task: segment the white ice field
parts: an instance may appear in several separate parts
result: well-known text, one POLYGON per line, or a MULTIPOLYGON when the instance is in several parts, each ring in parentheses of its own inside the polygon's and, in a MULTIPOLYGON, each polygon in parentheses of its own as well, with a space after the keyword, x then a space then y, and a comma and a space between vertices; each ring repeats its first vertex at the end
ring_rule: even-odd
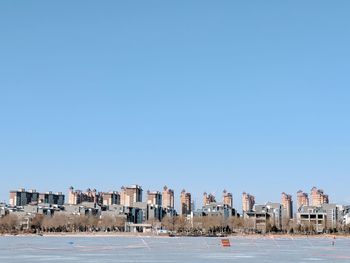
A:
POLYGON ((350 262, 350 238, 337 238, 333 244, 333 238, 297 238, 287 237, 279 238, 261 237, 257 238, 245 237, 230 237, 231 247, 221 247, 219 238, 185 237, 181 238, 155 237, 49 237, 42 236, 34 237, 17 237, 0 237, 0 262, 61 262, 182 262, 260 262, 311 262, 315 261, 326 262, 350 262))

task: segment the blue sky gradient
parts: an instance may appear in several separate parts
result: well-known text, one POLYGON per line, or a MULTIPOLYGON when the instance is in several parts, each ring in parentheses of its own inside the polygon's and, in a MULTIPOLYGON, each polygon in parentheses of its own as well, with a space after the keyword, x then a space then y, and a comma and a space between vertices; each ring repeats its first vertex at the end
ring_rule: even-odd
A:
POLYGON ((294 195, 299 188, 308 192, 314 184, 329 193, 331 202, 350 203, 349 184, 350 158, 350 88, 350 22, 348 1, 173 1, 61 1, 56 3, 45 1, 1 1, 0 6, 0 200, 8 201, 8 191, 19 187, 34 188, 41 191, 66 191, 70 185, 82 189, 95 187, 99 190, 119 190, 120 186, 138 183, 146 190, 161 190, 164 184, 175 189, 177 203, 182 188, 192 192, 199 205, 203 191, 215 193, 219 196, 224 188, 234 193, 236 208, 241 206, 240 196, 244 190, 256 195, 256 202, 279 201, 282 190, 294 195))

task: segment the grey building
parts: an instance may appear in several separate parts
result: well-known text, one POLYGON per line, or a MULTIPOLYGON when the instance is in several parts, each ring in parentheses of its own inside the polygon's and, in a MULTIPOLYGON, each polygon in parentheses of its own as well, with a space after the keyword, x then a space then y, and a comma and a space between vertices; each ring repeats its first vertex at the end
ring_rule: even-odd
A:
POLYGON ((308 206, 304 206, 300 208, 300 211, 296 214, 297 218, 297 223, 302 227, 309 229, 309 231, 314 231, 317 233, 323 233, 326 228, 327 213, 325 211, 322 207, 308 206))
POLYGON ((260 231, 265 232, 271 230, 273 226, 274 227, 278 229, 281 229, 282 223, 282 213, 283 209, 281 204, 269 202, 264 205, 254 205, 253 210, 245 213, 244 216, 251 223, 250 227, 260 231))
POLYGON ((212 202, 212 203, 204 205, 201 210, 197 210, 196 214, 201 213, 203 217, 204 216, 220 216, 226 219, 233 216, 236 216, 236 210, 227 204, 215 202, 212 202))

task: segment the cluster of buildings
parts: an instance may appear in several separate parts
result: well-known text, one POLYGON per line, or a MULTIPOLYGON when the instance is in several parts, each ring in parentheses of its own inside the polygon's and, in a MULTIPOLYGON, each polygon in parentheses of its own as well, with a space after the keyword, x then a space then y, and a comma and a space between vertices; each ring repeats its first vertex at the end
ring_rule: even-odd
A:
POLYGON ((126 223, 126 231, 134 231, 148 227, 150 227, 150 223, 161 221, 164 216, 175 216, 176 212, 174 206, 174 191, 166 186, 164 186, 163 191, 146 191, 146 200, 143 202, 143 190, 141 186, 137 185, 132 185, 130 186, 122 186, 120 191, 101 192, 97 192, 96 189, 87 189, 86 191, 76 190, 72 187, 69 188, 68 193, 68 200, 64 207, 65 211, 70 213, 77 214, 93 215, 102 217, 105 216, 113 216, 125 218, 126 223))
POLYGON ((324 232, 326 229, 331 230, 350 224, 349 216, 350 206, 341 205, 329 203, 329 196, 325 194, 323 190, 313 187, 310 194, 306 193, 301 190, 297 192, 297 201, 295 214, 293 211, 293 205, 292 196, 283 192, 281 196, 281 203, 275 203, 269 202, 262 205, 255 204, 255 197, 247 193, 243 193, 242 197, 243 209, 243 217, 248 220, 253 228, 263 231, 275 226, 278 229, 287 229, 297 225, 300 227, 300 231, 305 230, 320 233, 324 232))
POLYGON ((138 185, 132 185, 130 186, 122 186, 120 191, 99 192, 95 189, 77 190, 72 187, 69 188, 67 197, 61 193, 40 193, 35 190, 30 190, 20 189, 16 191, 10 191, 9 205, 0 204, 0 216, 10 213, 14 213, 20 217, 28 226, 30 221, 38 214, 46 216, 52 216, 58 213, 70 216, 79 215, 96 216, 102 218, 106 216, 122 217, 125 221, 125 231, 139 231, 148 228, 155 222, 160 222, 165 217, 173 217, 180 214, 190 220, 195 216, 224 216, 225 218, 238 215, 233 207, 233 194, 223 190, 222 202, 217 202, 215 196, 211 194, 204 193, 203 198, 203 204, 202 208, 195 211, 195 207, 190 193, 183 189, 180 194, 180 206, 179 211, 175 211, 175 199, 174 190, 164 186, 163 191, 147 191, 144 200, 142 187, 138 185))
POLYGON ((215 195, 204 192, 201 208, 196 209, 190 193, 185 190, 181 190, 179 211, 175 211, 175 198, 174 191, 166 186, 160 191, 147 191, 144 200, 142 187, 138 185, 121 186, 120 191, 99 192, 95 189, 89 189, 85 191, 77 190, 72 187, 69 188, 67 198, 60 192, 56 193, 50 192, 40 193, 35 190, 20 189, 16 191, 10 191, 9 205, 0 204, 0 217, 9 213, 15 213, 22 218, 24 218, 23 222, 30 222, 31 218, 38 214, 49 216, 59 213, 69 216, 78 215, 96 216, 100 218, 107 216, 121 217, 125 222, 125 231, 141 231, 151 227, 153 223, 162 221, 164 217, 173 217, 179 214, 190 220, 199 217, 212 216, 225 218, 242 217, 247 223, 246 227, 264 232, 273 229, 286 230, 295 224, 321 233, 326 229, 333 229, 341 225, 350 224, 350 206, 345 206, 329 203, 329 198, 322 189, 312 188, 310 195, 302 191, 297 192, 297 202, 295 207, 293 204, 292 195, 282 192, 280 203, 268 202, 264 204, 256 204, 254 196, 246 192, 242 193, 242 215, 238 214, 233 205, 233 194, 223 190, 221 200, 217 201, 215 195))
POLYGON ((17 191, 10 191, 9 205, 14 206, 22 206, 30 204, 35 205, 36 205, 40 203, 47 203, 59 205, 63 205, 64 203, 64 196, 61 192, 55 193, 52 192, 40 193, 33 189, 34 190, 24 191, 26 190, 22 188, 17 191))

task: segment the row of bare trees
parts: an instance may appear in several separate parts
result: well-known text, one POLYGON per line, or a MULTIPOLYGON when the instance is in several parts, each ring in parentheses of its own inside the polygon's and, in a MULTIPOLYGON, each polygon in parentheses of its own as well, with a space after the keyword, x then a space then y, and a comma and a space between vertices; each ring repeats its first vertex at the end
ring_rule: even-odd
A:
POLYGON ((15 214, 10 214, 0 218, 0 234, 9 233, 19 233, 24 232, 37 233, 46 232, 50 233, 57 232, 90 232, 97 231, 112 232, 110 231, 119 232, 124 231, 125 223, 125 217, 109 216, 105 216, 100 219, 98 217, 78 215, 73 216, 69 216, 61 214, 56 214, 51 217, 38 214, 29 220, 25 220, 24 218, 18 218, 15 214))
MULTIPOLYGON (((275 226, 272 222, 268 221, 265 223, 263 232, 257 228, 256 221, 253 219, 247 219, 240 217, 235 217, 227 218, 212 216, 194 217, 192 221, 185 218, 180 216, 171 218, 167 217, 162 220, 161 224, 163 228, 173 231, 182 235, 210 235, 225 234, 238 233, 242 234, 263 233, 275 233, 298 234, 310 235, 319 233, 315 224, 299 224, 294 220, 290 220, 282 222, 282 226, 275 226)), ((335 227, 327 227, 326 225, 322 226, 324 233, 339 233, 350 234, 350 225, 344 225, 340 224, 335 227)))
POLYGON ((207 235, 228 234, 232 233, 234 230, 244 226, 244 219, 237 217, 226 218, 217 216, 207 216, 195 217, 191 220, 181 216, 177 216, 175 217, 166 217, 162 220, 161 224, 163 228, 181 235, 207 235))
MULTIPOLYGON (((9 233, 19 233, 23 232, 36 233, 40 233, 45 232, 49 233, 60 232, 94 232, 98 231, 109 232, 124 232, 126 218, 117 216, 104 216, 101 218, 90 216, 67 215, 57 213, 51 217, 38 214, 30 220, 25 220, 16 216, 15 214, 10 214, 0 218, 0 234, 9 233)), ((238 233, 256 233, 257 231, 255 222, 250 219, 245 219, 241 217, 235 217, 225 218, 218 216, 209 216, 195 217, 191 220, 182 216, 175 216, 173 217, 164 217, 161 222, 155 220, 149 221, 155 229, 159 227, 181 235, 212 235, 238 233)), ((274 232, 303 234, 313 234, 317 233, 315 225, 309 224, 300 225, 293 221, 282 222, 282 229, 278 228, 267 221, 265 232, 274 232)), ((329 233, 346 233, 350 234, 350 226, 340 225, 331 229, 324 226, 325 230, 329 233)))

